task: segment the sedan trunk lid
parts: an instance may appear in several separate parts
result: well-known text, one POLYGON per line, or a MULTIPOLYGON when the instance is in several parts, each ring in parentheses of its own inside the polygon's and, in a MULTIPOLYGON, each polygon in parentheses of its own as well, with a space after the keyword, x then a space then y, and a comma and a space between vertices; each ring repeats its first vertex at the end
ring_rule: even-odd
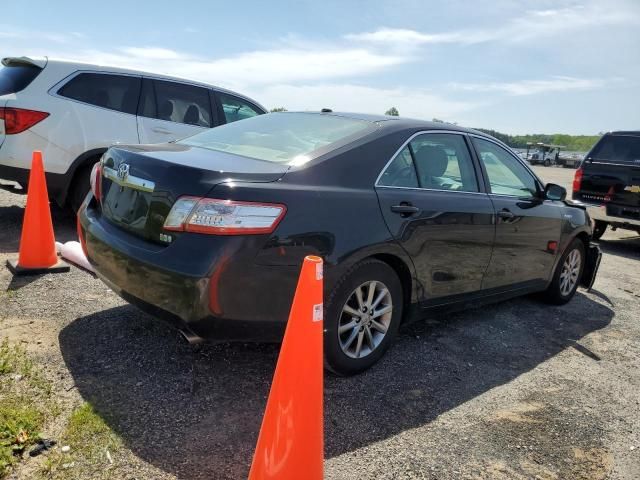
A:
POLYGON ((182 195, 207 196, 219 183, 248 182, 275 182, 288 171, 289 166, 180 144, 160 144, 156 145, 141 145, 110 148, 103 157, 102 196, 102 212, 107 220, 130 233, 149 241, 161 243, 164 222, 175 201, 182 195))

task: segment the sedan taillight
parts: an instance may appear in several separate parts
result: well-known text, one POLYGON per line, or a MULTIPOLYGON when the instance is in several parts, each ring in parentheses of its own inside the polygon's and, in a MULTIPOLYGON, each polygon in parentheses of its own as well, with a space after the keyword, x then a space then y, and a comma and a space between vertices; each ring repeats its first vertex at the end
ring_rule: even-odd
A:
POLYGON ((32 127, 49 116, 49 113, 45 112, 24 109, 7 107, 0 107, 0 120, 4 120, 4 127, 6 135, 16 134, 20 133, 32 127))
POLYGON ((99 202, 101 202, 102 178, 102 162, 97 162, 93 167, 90 176, 90 184, 93 195, 97 200, 99 202))
POLYGON ((256 202, 247 202, 185 196, 179 198, 172 208, 164 223, 164 229, 171 231, 181 231, 219 235, 239 235, 272 233, 287 211, 285 205, 256 202))

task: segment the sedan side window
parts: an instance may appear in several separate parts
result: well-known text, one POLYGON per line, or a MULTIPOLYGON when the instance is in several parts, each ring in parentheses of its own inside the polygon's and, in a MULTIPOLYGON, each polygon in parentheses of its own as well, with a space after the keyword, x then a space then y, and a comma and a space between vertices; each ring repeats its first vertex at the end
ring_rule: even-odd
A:
POLYGON ((408 146, 407 146, 398 154, 385 170, 381 176, 377 184, 381 186, 388 186, 412 188, 418 188, 418 181, 410 150, 408 146))
POLYGON ((460 134, 428 133, 419 136, 410 142, 410 147, 414 160, 418 176, 420 187, 428 189, 478 192, 478 185, 471 157, 466 142, 460 134))
POLYGON ((220 100, 226 121, 228 123, 256 116, 263 113, 247 102, 237 97, 220 92, 216 92, 220 100))
POLYGON ((490 183, 491 193, 505 195, 521 197, 533 197, 537 194, 538 188, 536 180, 526 168, 512 155, 503 148, 492 142, 479 138, 473 137, 473 142, 479 157, 484 165, 490 183))
POLYGON ((155 113, 151 107, 147 110, 145 102, 142 106, 142 116, 150 116, 153 111, 153 116, 158 119, 203 127, 212 127, 212 117, 208 90, 202 87, 166 81, 154 80, 155 94, 156 99, 155 106, 155 113))

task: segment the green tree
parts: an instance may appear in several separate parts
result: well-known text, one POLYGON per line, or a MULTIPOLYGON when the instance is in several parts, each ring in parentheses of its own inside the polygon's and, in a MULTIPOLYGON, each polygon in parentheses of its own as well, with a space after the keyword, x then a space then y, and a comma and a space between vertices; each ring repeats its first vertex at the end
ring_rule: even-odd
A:
POLYGON ((386 111, 385 114, 385 115, 392 116, 399 116, 399 113, 396 107, 392 107, 386 111))
POLYGON ((270 110, 270 112, 282 112, 289 111, 284 107, 275 107, 270 110))

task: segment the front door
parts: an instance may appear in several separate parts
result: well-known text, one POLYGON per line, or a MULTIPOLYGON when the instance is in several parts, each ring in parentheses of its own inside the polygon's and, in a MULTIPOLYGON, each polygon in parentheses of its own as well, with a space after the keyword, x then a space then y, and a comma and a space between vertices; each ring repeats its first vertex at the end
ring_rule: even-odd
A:
POLYGON ((491 262, 483 282, 484 289, 520 284, 545 285, 551 275, 561 234, 561 209, 556 201, 544 200, 541 194, 542 185, 527 167, 513 154, 498 144, 486 139, 475 136, 471 138, 485 175, 496 215, 496 235, 491 262))
POLYGON ((489 264, 495 231, 493 206, 487 194, 482 192, 465 137, 458 133, 434 133, 418 134, 396 155, 379 177, 376 187, 381 209, 388 228, 412 259, 419 279, 425 291, 424 301, 428 304, 439 304, 455 300, 455 296, 480 290, 484 273, 489 264))

